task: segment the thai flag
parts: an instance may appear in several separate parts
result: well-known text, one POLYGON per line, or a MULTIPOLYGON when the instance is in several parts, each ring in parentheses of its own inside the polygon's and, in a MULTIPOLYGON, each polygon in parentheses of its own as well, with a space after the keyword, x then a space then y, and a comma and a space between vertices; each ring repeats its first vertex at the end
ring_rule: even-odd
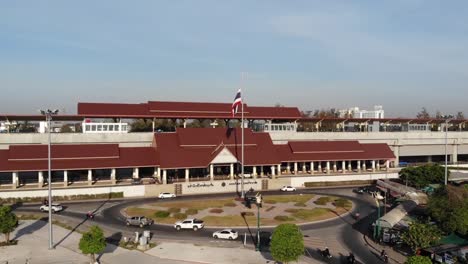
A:
POLYGON ((234 101, 232 105, 232 109, 231 110, 233 118, 235 114, 238 113, 238 107, 242 104, 241 89, 239 89, 235 97, 234 101))

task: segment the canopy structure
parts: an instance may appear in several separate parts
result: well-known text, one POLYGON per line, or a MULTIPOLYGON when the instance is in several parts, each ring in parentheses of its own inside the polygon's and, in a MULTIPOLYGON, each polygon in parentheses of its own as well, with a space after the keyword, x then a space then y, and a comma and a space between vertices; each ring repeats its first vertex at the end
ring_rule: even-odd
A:
POLYGON ((400 204, 378 220, 381 228, 392 228, 399 222, 410 212, 417 207, 417 203, 416 202, 411 200, 407 200, 400 204))

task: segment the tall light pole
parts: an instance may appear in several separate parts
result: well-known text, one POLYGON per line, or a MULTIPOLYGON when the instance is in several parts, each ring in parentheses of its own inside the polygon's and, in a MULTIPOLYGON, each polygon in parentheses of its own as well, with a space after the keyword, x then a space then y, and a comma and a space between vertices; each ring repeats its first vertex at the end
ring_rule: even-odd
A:
POLYGON ((46 117, 48 134, 48 211, 49 233, 49 250, 50 250, 54 249, 53 242, 52 221, 52 200, 51 179, 51 125, 52 115, 54 115, 58 114, 58 110, 52 110, 49 109, 45 110, 41 110, 40 113, 46 117))

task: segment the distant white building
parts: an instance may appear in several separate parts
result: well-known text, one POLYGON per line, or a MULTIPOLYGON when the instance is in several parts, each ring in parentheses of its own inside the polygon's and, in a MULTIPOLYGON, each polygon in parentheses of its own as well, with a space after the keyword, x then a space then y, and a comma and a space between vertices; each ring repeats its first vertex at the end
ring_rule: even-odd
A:
POLYGON ((7 132, 7 128, 5 124, 6 123, 1 122, 0 125, 0 133, 7 132))
POLYGON ((383 119, 384 117, 384 111, 382 106, 380 105, 376 105, 375 107, 374 105, 374 110, 360 110, 359 107, 354 107, 347 109, 339 110, 339 116, 342 117, 362 118, 366 118, 383 119))

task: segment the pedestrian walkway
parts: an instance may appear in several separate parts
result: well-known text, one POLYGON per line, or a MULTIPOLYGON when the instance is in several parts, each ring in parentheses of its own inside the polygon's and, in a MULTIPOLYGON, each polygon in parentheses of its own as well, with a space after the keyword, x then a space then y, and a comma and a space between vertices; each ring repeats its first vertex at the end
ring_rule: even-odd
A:
POLYGON ((389 258, 389 259, 388 263, 392 263, 401 264, 405 263, 406 259, 406 257, 400 253, 395 251, 389 246, 381 245, 375 242, 372 238, 365 236, 364 235, 364 239, 367 244, 370 248, 372 250, 377 254, 380 255, 381 250, 385 250, 389 258))
MULTIPOLYGON (((252 248, 245 248, 241 246, 235 248, 213 247, 188 243, 161 242, 155 247, 145 252, 134 250, 129 250, 109 244, 101 255, 96 256, 101 264, 124 264, 131 263, 148 264, 152 263, 175 264, 195 264, 200 263, 233 264, 237 263, 248 264, 274 263, 270 255, 262 252, 257 252, 252 248)), ((29 220, 25 221, 21 221, 19 226, 11 236, 12 239, 18 240, 18 245, 5 247, 0 247, 0 264, 23 264, 27 263, 34 264, 82 264, 89 263, 90 257, 82 254, 79 249, 79 241, 81 237, 80 233, 70 231, 61 227, 54 226, 54 235, 55 249, 48 251, 48 226, 46 222, 39 220, 29 220)), ((309 258, 303 257, 296 264, 305 264, 320 263, 309 258)))

